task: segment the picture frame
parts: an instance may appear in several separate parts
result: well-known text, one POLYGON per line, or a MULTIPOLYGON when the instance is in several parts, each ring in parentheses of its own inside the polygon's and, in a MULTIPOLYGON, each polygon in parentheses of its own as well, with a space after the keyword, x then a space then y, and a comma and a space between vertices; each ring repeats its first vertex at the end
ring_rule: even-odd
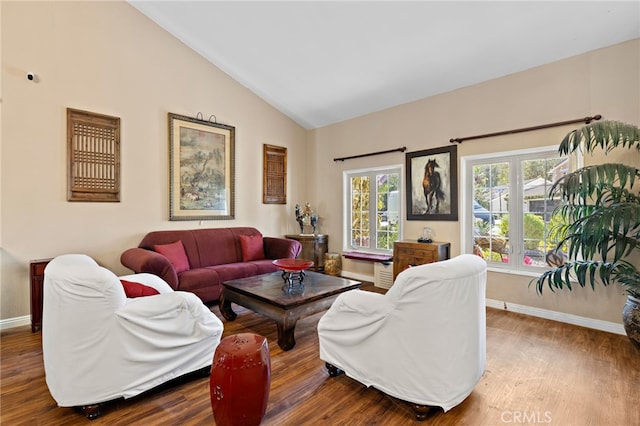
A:
POLYGON ((169 199, 169 219, 173 221, 196 220, 234 220, 235 199, 235 127, 227 125, 171 113, 168 113, 169 129, 170 184, 169 199))
POLYGON ((406 188, 407 220, 413 220, 458 221, 457 170, 457 145, 444 147, 406 153, 406 188))

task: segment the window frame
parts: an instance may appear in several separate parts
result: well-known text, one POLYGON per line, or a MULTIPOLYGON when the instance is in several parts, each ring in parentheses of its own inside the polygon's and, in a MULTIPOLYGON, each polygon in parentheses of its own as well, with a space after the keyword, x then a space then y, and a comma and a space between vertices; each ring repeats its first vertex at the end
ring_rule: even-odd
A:
POLYGON ((567 156, 560 156, 557 145, 516 150, 470 155, 461 157, 461 187, 463 196, 461 200, 461 209, 460 244, 462 253, 473 253, 474 239, 474 215, 473 204, 474 198, 473 167, 482 164, 505 162, 509 163, 509 182, 508 187, 510 202, 508 212, 510 219, 509 239, 510 243, 510 261, 506 263, 488 262, 488 270, 498 272, 537 277, 549 266, 529 266, 517 261, 524 252, 523 214, 524 210, 523 205, 525 199, 523 195, 524 182, 522 182, 522 162, 526 160, 565 157, 569 158, 569 171, 574 170, 582 166, 583 158, 579 153, 567 156), (517 221, 513 221, 512 217, 518 217, 517 221), (517 240, 517 244, 512 243, 517 240), (516 167, 512 167, 515 163, 516 167))
MULTIPOLYGON (((375 248, 377 240, 377 221, 370 221, 369 235, 376 237, 369 240, 372 247, 367 248, 359 247, 355 247, 351 245, 351 187, 350 182, 352 177, 368 175, 372 177, 372 182, 375 182, 375 175, 384 173, 385 174, 397 173, 399 181, 398 190, 398 241, 402 240, 404 209, 403 211, 404 177, 404 164, 394 164, 385 166, 348 170, 343 171, 343 250, 353 252, 380 254, 391 254, 394 248, 386 249, 379 249, 375 248)), ((377 189, 375 184, 370 184, 370 192, 369 196, 370 200, 377 200, 377 189)), ((370 218, 376 217, 376 202, 370 202, 369 213, 370 218)))

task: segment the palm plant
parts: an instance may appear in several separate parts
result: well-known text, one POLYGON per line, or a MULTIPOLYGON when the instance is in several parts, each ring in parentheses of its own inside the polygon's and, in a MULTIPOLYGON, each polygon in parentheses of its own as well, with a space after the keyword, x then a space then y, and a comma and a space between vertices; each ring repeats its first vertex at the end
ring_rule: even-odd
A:
MULTIPOLYGON (((559 197, 564 203, 553 212, 562 216, 562 226, 557 230, 561 237, 556 250, 568 246, 568 263, 545 272, 535 280, 537 292, 541 294, 546 284, 551 290, 566 288, 571 290, 573 281, 582 287, 589 285, 594 289, 597 282, 605 286, 616 282, 622 285, 630 296, 640 299, 640 272, 637 258, 634 264, 629 258, 640 254, 640 177, 640 169, 622 164, 608 163, 583 167, 559 179, 550 189, 550 197, 559 197)), ((640 151, 640 127, 613 121, 593 122, 567 134, 560 144, 559 149, 560 154, 569 154, 581 149, 591 154, 598 148, 607 153, 618 147, 631 149, 636 156, 640 151)))

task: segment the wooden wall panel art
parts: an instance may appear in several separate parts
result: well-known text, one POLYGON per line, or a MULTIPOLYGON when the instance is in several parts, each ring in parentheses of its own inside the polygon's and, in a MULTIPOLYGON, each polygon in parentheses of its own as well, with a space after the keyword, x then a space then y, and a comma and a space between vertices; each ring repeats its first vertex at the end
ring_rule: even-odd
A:
POLYGON ((286 204, 286 186, 287 156, 287 148, 264 144, 263 147, 263 204, 286 204))
POLYGON ((67 108, 67 146, 68 168, 68 188, 67 201, 120 202, 120 118, 84 111, 67 108))

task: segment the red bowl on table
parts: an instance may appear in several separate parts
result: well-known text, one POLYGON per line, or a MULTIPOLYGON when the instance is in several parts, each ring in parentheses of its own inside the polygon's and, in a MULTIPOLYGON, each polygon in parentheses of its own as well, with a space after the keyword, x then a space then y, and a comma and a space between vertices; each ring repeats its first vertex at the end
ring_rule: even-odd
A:
POLYGON ((284 271, 289 272, 297 272, 305 270, 313 266, 314 262, 310 260, 302 259, 282 258, 284 259, 277 259, 272 262, 275 266, 284 271))

